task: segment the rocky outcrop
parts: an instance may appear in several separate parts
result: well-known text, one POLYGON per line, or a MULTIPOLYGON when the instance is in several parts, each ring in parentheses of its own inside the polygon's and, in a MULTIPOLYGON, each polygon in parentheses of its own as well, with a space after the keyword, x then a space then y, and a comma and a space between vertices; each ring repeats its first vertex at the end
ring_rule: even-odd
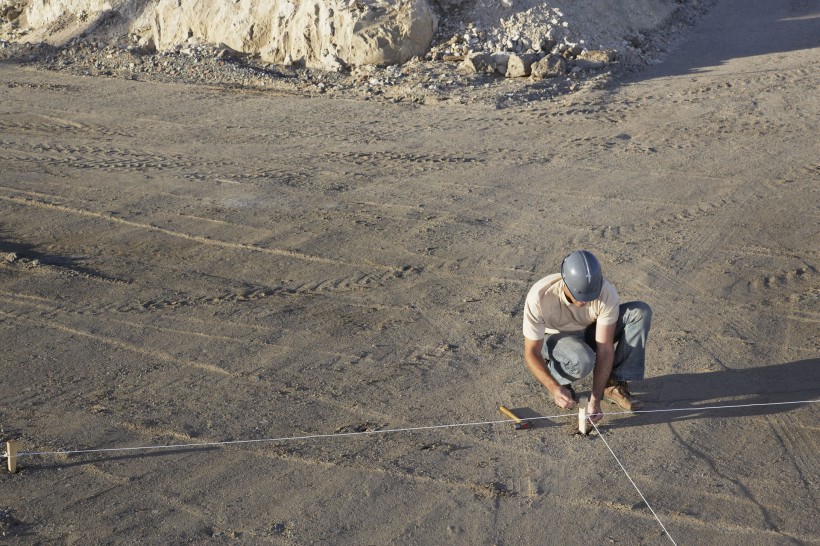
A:
POLYGON ((387 65, 403 63, 416 56, 424 56, 429 50, 439 21, 426 0, 120 0, 0 0, 0 15, 6 24, 20 30, 24 41, 49 43, 60 45, 97 27, 103 22, 114 23, 120 33, 135 33, 161 51, 192 42, 223 44, 236 51, 258 55, 264 60, 280 64, 296 64, 314 68, 337 69, 345 65, 387 65))
POLYGON ((238 0, 159 0, 152 24, 154 42, 158 49, 169 48, 191 38, 212 43, 223 43, 240 52, 259 52, 263 60, 281 64, 296 64, 335 70, 343 65, 387 65, 401 63, 427 52, 436 29, 437 20, 426 0, 402 0, 396 3, 332 0, 238 0))
POLYGON ((148 0, 0 0, 0 30, 6 31, 11 29, 23 42, 62 45, 71 39, 92 31, 103 25, 108 26, 113 35, 128 33, 132 22, 138 20, 148 0))
POLYGON ((0 39, 23 42, 63 45, 83 36, 140 47, 144 52, 156 48, 161 53, 210 45, 239 56, 245 55, 269 63, 338 71, 348 67, 401 65, 412 59, 434 62, 463 61, 458 70, 463 74, 494 74, 515 78, 548 78, 566 74, 606 70, 613 62, 634 66, 653 54, 652 38, 643 31, 661 28, 678 13, 693 13, 704 0, 488 0, 0 0, 0 39))

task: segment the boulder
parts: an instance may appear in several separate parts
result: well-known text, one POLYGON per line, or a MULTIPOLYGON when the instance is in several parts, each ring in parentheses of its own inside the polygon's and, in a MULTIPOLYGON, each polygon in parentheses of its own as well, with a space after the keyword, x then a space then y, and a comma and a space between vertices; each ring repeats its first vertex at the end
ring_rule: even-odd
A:
POLYGON ((491 56, 497 72, 502 75, 506 75, 508 62, 511 54, 503 52, 493 53, 491 56))
POLYGON ((550 54, 533 64, 531 68, 531 77, 534 79, 542 79, 556 77, 565 75, 567 71, 567 64, 565 59, 559 55, 550 54))
POLYGON ((491 54, 479 52, 475 52, 467 55, 457 68, 457 71, 464 74, 493 73, 495 70, 495 63, 491 54))
POLYGON ((536 59, 535 55, 529 54, 514 54, 509 56, 505 76, 509 78, 524 77, 529 76, 531 72, 531 67, 536 59))

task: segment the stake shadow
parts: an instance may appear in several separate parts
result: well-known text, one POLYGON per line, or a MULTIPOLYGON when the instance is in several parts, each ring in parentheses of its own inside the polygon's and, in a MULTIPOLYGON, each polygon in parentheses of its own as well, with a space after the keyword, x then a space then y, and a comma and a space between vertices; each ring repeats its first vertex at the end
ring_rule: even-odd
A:
POLYGON ((220 449, 220 446, 204 446, 200 447, 190 447, 175 449, 171 448, 146 452, 136 451, 130 453, 118 455, 108 455, 101 453, 57 455, 59 457, 65 456, 69 460, 56 462, 50 462, 39 464, 31 460, 36 456, 26 456, 18 458, 18 473, 22 470, 32 471, 45 470, 51 470, 59 468, 68 468, 106 462, 125 461, 136 459, 149 459, 167 457, 175 455, 214 451, 220 449))

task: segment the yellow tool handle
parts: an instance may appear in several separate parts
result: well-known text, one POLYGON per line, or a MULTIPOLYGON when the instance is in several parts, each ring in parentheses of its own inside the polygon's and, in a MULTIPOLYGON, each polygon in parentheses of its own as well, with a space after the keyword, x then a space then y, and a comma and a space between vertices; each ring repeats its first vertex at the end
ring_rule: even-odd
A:
POLYGON ((502 405, 502 406, 498 407, 501 412, 517 422, 519 423, 523 422, 521 421, 523 420, 516 415, 510 410, 506 407, 502 405))

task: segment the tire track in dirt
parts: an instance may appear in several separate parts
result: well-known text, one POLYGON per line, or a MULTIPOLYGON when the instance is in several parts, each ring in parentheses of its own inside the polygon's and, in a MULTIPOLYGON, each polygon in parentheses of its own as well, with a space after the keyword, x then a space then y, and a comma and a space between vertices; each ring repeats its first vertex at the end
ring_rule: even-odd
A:
MULTIPOLYGON (((677 272, 644 255, 639 261, 640 269, 653 279, 653 284, 661 286, 676 286, 686 290, 682 292, 678 290, 673 300, 692 308, 693 312, 683 314, 688 319, 678 323, 676 327, 689 331, 698 331, 700 324, 696 310, 698 301, 709 301, 713 296, 696 283, 691 282, 685 272, 677 272)), ((726 303, 723 308, 724 332, 731 332, 738 342, 747 344, 749 339, 755 339, 755 343, 761 346, 779 349, 783 346, 780 341, 769 337, 763 338, 754 334, 759 330, 753 315, 746 314, 744 307, 726 303)), ((722 337, 710 336, 696 340, 697 345, 709 355, 711 361, 726 369, 726 365, 722 356, 725 352, 725 342, 732 337, 726 334, 722 337)), ((657 301, 668 301, 668 294, 661 294, 644 284, 647 293, 647 299, 657 301)))
MULTIPOLYGON (((392 282, 402 279, 412 278, 415 274, 402 269, 379 273, 373 272, 367 273, 357 272, 352 275, 322 279, 308 282, 286 281, 274 286, 266 286, 252 285, 243 290, 226 291, 215 295, 189 296, 182 294, 172 299, 147 299, 120 305, 115 309, 120 312, 132 312, 137 311, 227 304, 256 301, 272 297, 287 297, 340 295, 387 286, 392 282)), ((347 305, 369 309, 394 309, 394 307, 373 303, 350 300, 347 305)))
MULTIPOLYGON (((2 200, 19 205, 59 211, 64 213, 89 217, 140 229, 153 231, 177 238, 193 241, 204 245, 287 257, 305 261, 348 266, 352 265, 341 260, 321 257, 289 250, 268 248, 250 244, 217 240, 202 236, 180 232, 158 226, 138 222, 121 218, 98 212, 68 206, 46 201, 53 197, 33 192, 25 192, 0 185, 0 189, 11 193, 24 194, 29 197, 20 197, 16 195, 0 196, 0 200, 2 200)), ((370 263, 369 265, 393 271, 390 267, 370 263)))
MULTIPOLYGON (((138 222, 103 213, 56 203, 57 197, 49 195, 0 186, 0 190, 6 190, 10 195, 0 195, 0 200, 20 205, 58 211, 64 213, 94 218, 158 233, 210 246, 287 257, 299 260, 355 268, 364 264, 377 270, 373 272, 363 272, 352 275, 298 285, 290 289, 296 294, 315 293, 367 285, 373 278, 380 282, 394 278, 404 278, 421 273, 421 268, 406 265, 398 267, 366 261, 354 263, 336 258, 328 258, 289 250, 264 247, 253 244, 232 242, 170 229, 156 225, 138 222)), ((467 275, 458 275, 453 273, 453 265, 458 264, 458 260, 441 261, 436 265, 425 270, 454 278, 487 282, 522 282, 518 279, 497 276, 467 275)), ((235 298, 249 297, 238 294, 235 298)), ((428 262, 431 258, 427 256, 423 259, 428 262)), ((164 305, 162 301, 155 304, 164 305)))
MULTIPOLYGON (((135 134, 118 129, 39 114, 25 113, 27 114, 18 114, 4 115, 0 122, 0 134, 8 134, 12 132, 44 133, 50 136, 60 133, 74 135, 101 135, 106 137, 133 138, 135 134)), ((75 92, 80 88, 76 86, 55 84, 46 84, 47 87, 59 92, 75 92)), ((36 84, 29 84, 39 88, 44 86, 36 84)))
MULTIPOLYGON (((780 247, 774 248, 766 246, 756 245, 746 243, 741 246, 734 245, 730 248, 731 252, 737 254, 745 256, 756 256, 770 258, 802 259, 806 257, 812 256, 820 260, 820 250, 808 247, 799 251, 780 247)), ((815 268, 807 264, 804 266, 814 270, 815 268)))
MULTIPOLYGON (((486 496, 497 496, 501 490, 488 488, 488 484, 463 480, 461 476, 438 476, 405 468, 403 463, 408 457, 415 458, 429 451, 457 452, 460 445, 435 440, 431 442, 416 440, 412 442, 415 451, 409 451, 406 442, 388 441, 380 434, 365 436, 345 436, 349 431, 343 427, 338 432, 340 436, 324 435, 320 438, 287 438, 282 440, 270 439, 250 439, 243 444, 212 445, 222 440, 195 438, 166 429, 116 421, 115 426, 153 438, 159 436, 171 436, 193 446, 178 449, 200 450, 205 456, 208 450, 219 449, 242 450, 242 456, 254 459, 275 459, 307 466, 316 466, 329 469, 338 468, 381 475, 389 478, 463 489, 486 496), (371 448, 375 446, 377 453, 371 457, 378 458, 378 464, 369 456, 350 458, 350 453, 362 452, 370 454, 371 448), (339 441, 345 444, 338 450, 328 449, 325 444, 339 441), (364 448, 360 447, 363 442, 369 444, 364 448), (316 454, 305 454, 307 450, 316 454), (195 445, 201 441, 201 448, 195 445)), ((510 446, 508 442, 499 441, 492 444, 494 448, 506 454, 505 459, 529 456, 534 457, 541 455, 540 450, 510 446)), ((512 489, 503 489, 504 496, 517 496, 522 492, 512 489)), ((163 452, 174 453, 177 448, 169 448, 163 452)), ((80 466, 93 466, 93 460, 80 466)), ((110 476, 114 480, 123 479, 116 476, 110 476)), ((136 451, 133 456, 139 456, 140 452, 136 451)))
MULTIPOLYGON (((105 316, 103 320, 107 323, 121 324, 131 329, 140 328, 166 333, 171 333, 197 337, 225 342, 260 345, 271 348, 271 344, 258 341, 247 335, 238 337, 214 333, 212 324, 204 324, 209 331, 198 331, 173 327, 159 326, 154 322, 143 323, 138 321, 118 319, 107 314, 114 308, 114 304, 82 305, 76 305, 71 308, 54 305, 52 299, 25 294, 4 292, 0 292, 0 298, 5 299, 6 310, 9 314, 12 307, 17 307, 14 311, 21 313, 29 313, 33 311, 22 309, 18 304, 20 299, 31 300, 28 307, 36 308, 41 314, 46 313, 51 316, 61 315, 68 317, 87 318, 89 314, 93 317, 105 316)), ((253 330, 258 331, 264 329, 259 327, 253 330)))
POLYGON ((137 354, 178 365, 198 369, 221 376, 235 376, 235 374, 218 366, 209 363, 179 358, 164 352, 147 349, 138 346, 118 339, 71 327, 67 325, 44 319, 40 319, 29 316, 29 313, 23 311, 9 312, 5 310, 0 310, 0 315, 15 321, 24 321, 38 326, 60 331, 71 336, 76 336, 85 338, 137 354))
MULTIPOLYGON (((685 447, 694 458, 705 464, 710 476, 717 476, 724 483, 731 484, 731 489, 715 493, 709 492, 703 495, 703 499, 717 499, 716 505, 721 506, 728 502, 747 510, 756 518, 760 520, 765 532, 773 532, 775 536, 791 536, 777 530, 772 509, 769 503, 759 497, 763 496, 757 490, 739 478, 732 477, 736 472, 735 466, 738 453, 742 449, 738 446, 732 447, 722 452, 717 453, 701 447, 698 443, 687 440, 671 423, 668 427, 679 444, 685 447)), ((684 498, 685 491, 692 484, 685 484, 677 487, 683 490, 679 495, 673 495, 673 498, 684 498)), ((740 527, 739 530, 758 533, 762 531, 759 528, 740 527)), ((659 481, 656 486, 661 490, 665 490, 671 487, 663 481, 659 481)), ((717 529, 723 530, 727 524, 715 523, 717 529)), ((710 506, 702 502, 701 506, 710 506)), ((712 516, 717 519, 720 516, 712 516)), ((736 524, 732 524, 733 530, 736 524)))
MULTIPOLYGON (((169 495, 167 491, 162 494, 157 493, 150 489, 147 492, 144 487, 141 492, 148 495, 152 502, 149 504, 157 506, 169 506, 175 510, 179 510, 195 518, 199 521, 214 521, 218 518, 212 513, 197 507, 173 496, 169 495)), ((106 471, 91 463, 78 465, 81 470, 93 478, 113 484, 114 488, 119 488, 125 486, 129 486, 133 480, 129 477, 125 478, 106 471)))
MULTIPOLYGON (((133 330, 137 328, 159 332, 198 337, 209 340, 247 345, 253 345, 270 349, 276 349, 284 352, 298 350, 296 346, 255 339, 253 333, 274 333, 278 330, 250 323, 228 323, 220 320, 220 331, 235 327, 241 329, 233 336, 222 333, 214 333, 214 324, 206 320, 187 317, 175 317, 175 325, 182 321, 199 322, 205 331, 158 325, 153 317, 146 317, 146 322, 118 319, 110 316, 109 311, 123 312, 114 304, 106 303, 99 305, 85 304, 69 308, 56 305, 52 299, 27 294, 0 292, 0 299, 5 299, 5 314, 18 313, 22 315, 29 315, 36 309, 41 315, 83 318, 90 320, 101 320, 107 323, 123 324, 133 330), (28 300, 27 309, 18 304, 20 299, 28 300)), ((324 355, 352 359, 359 358, 361 354, 352 354, 319 348, 318 353, 324 355)), ((371 309, 379 306, 361 303, 361 307, 371 309)), ((395 310, 390 306, 380 306, 386 310, 395 310)))
POLYGON ((369 164, 382 166, 386 163, 396 162, 400 164, 405 163, 420 165, 455 164, 459 165, 476 163, 480 165, 486 163, 486 159, 466 156, 405 153, 389 151, 375 152, 361 151, 359 152, 347 152, 339 154, 335 153, 328 156, 334 159, 341 159, 359 166, 369 164))
MULTIPOLYGON (((308 172, 296 172, 286 169, 259 169, 249 172, 241 165, 231 161, 209 160, 184 156, 180 154, 167 155, 124 148, 107 148, 85 145, 66 145, 41 142, 34 144, 5 140, 0 140, 0 145, 5 151, 6 159, 43 166, 64 167, 82 170, 97 170, 109 173, 136 173, 148 175, 159 173, 168 174, 177 172, 182 179, 198 181, 211 180, 218 183, 227 179, 236 184, 251 184, 257 187, 268 187, 272 183, 279 187, 302 188, 314 185, 313 177, 308 172)), ((177 199, 181 196, 169 193, 177 199)))
POLYGON ((166 155, 122 148, 105 148, 94 146, 52 144, 48 143, 26 144, 5 140, 0 143, 5 150, 15 150, 23 154, 12 158, 18 161, 34 163, 38 165, 66 166, 82 170, 88 169, 109 172, 150 173, 178 170, 187 172, 188 176, 194 176, 189 173, 192 169, 206 167, 226 169, 226 167, 239 168, 237 164, 229 162, 188 158, 180 154, 166 155))
POLYGON ((702 101, 713 101, 717 99, 726 99, 730 101, 739 96, 744 96, 753 91, 761 90, 769 92, 773 89, 777 89, 789 82, 789 85, 815 87, 812 82, 818 80, 817 71, 813 69, 814 62, 810 62, 811 67, 801 66, 792 68, 780 67, 775 69, 747 70, 733 74, 719 73, 699 73, 695 75, 665 76, 657 80, 626 83, 619 94, 607 98, 609 104, 618 108, 625 106, 641 107, 645 104, 665 103, 667 99, 672 99, 672 104, 677 104, 674 99, 691 98, 702 101))
POLYGON ((795 416, 789 415, 780 417, 766 416, 766 420, 772 432, 785 452, 789 454, 789 460, 797 473, 801 487, 808 496, 812 498, 816 507, 820 499, 816 485, 820 476, 818 472, 820 465, 820 443, 818 439, 820 435, 811 433, 809 428, 795 416))
MULTIPOLYGON (((160 361, 201 370, 244 383, 251 387, 250 392, 255 392, 264 384, 268 389, 271 385, 282 386, 289 379, 294 385, 299 383, 298 371, 286 374, 284 368, 277 368, 275 376, 269 379, 261 379, 249 371, 230 371, 213 364, 199 360, 182 358, 157 350, 145 349, 132 343, 106 335, 96 333, 86 330, 66 326, 53 320, 32 317, 33 312, 41 315, 45 312, 54 315, 79 315, 81 311, 69 312, 59 307, 37 305, 37 311, 17 309, 13 311, 0 310, 0 316, 16 321, 23 321, 42 327, 57 330, 67 334, 79 336, 130 352, 160 361)), ((315 409, 317 403, 326 405, 336 410, 331 414, 340 415, 357 415, 368 420, 375 420, 385 421, 390 419, 387 414, 355 405, 351 406, 342 400, 338 402, 336 395, 327 395, 320 392, 300 392, 297 397, 302 404, 310 400, 309 406, 315 409)), ((352 355, 329 350, 319 350, 320 354, 357 360, 361 355, 352 355)), ((296 350, 296 347, 281 344, 275 345, 265 342, 258 342, 258 346, 274 348, 280 351, 296 350)), ((153 384, 143 384, 130 394, 149 388, 153 384)), ((65 398, 72 399, 77 396, 73 393, 66 391, 62 393, 65 398)), ((173 384, 162 385, 163 388, 173 387, 173 384)), ((247 340, 234 340, 240 343, 247 343, 247 340)), ((279 394, 292 395, 286 390, 279 394)), ((176 378, 174 382, 181 381, 185 378, 176 378)), ((143 329, 147 325, 136 324, 143 329)), ((161 331, 168 331, 164 328, 156 328, 161 331)), ((267 372, 269 367, 263 367, 267 372)))

